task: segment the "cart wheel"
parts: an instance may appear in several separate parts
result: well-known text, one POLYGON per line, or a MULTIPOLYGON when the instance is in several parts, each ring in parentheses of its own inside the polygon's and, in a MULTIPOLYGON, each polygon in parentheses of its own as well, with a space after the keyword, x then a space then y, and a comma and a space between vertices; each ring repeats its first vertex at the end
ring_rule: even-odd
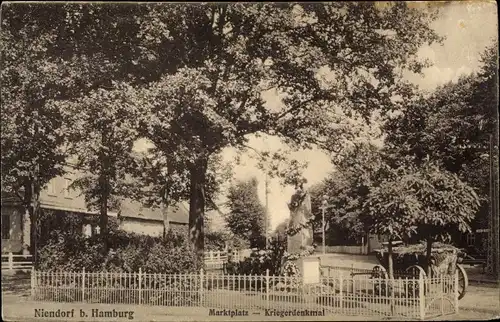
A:
POLYGON ((372 269, 371 278, 376 279, 379 281, 375 281, 374 290, 375 294, 377 295, 384 296, 388 294, 388 285, 386 281, 387 279, 388 281, 388 276, 387 272, 384 267, 380 265, 377 265, 372 269))
MULTIPOLYGON (((413 266, 408 267, 405 271, 408 275, 410 278, 415 279, 422 280, 426 278, 426 274, 423 268, 417 265, 413 265, 413 266)), ((419 282, 417 281, 413 281, 415 282, 409 282, 408 285, 407 294, 410 295, 418 296, 420 291, 419 286, 419 282)), ((425 290, 424 288, 424 292, 425 294, 425 290)))
POLYGON ((457 264, 458 282, 458 298, 459 300, 463 298, 465 296, 467 287, 468 287, 468 279, 467 274, 464 268, 459 264, 457 264))

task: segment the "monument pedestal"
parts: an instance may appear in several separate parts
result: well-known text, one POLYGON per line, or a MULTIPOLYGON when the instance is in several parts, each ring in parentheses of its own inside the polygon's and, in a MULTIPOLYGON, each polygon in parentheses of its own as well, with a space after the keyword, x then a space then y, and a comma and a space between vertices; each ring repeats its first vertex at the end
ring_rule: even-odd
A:
POLYGON ((321 274, 320 269, 320 257, 316 256, 306 256, 290 262, 295 264, 299 270, 301 276, 302 284, 317 284, 321 282, 320 278, 321 274))

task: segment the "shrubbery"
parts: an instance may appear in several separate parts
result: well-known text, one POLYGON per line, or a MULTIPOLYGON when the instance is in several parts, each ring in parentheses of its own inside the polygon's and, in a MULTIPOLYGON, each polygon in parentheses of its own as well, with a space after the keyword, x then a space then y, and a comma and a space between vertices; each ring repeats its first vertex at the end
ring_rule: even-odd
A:
POLYGON ((252 252, 249 257, 240 262, 230 262, 227 266, 227 270, 229 273, 242 274, 256 274, 258 275, 265 274, 269 268, 269 275, 280 275, 282 269, 282 265, 285 258, 286 243, 284 239, 278 238, 276 239, 272 239, 267 250, 257 250, 252 252))
POLYGON ((47 270, 80 271, 84 268, 88 271, 138 272, 140 267, 144 272, 153 273, 184 273, 198 271, 201 264, 188 244, 185 235, 170 232, 165 238, 146 236, 129 233, 119 229, 117 223, 110 221, 108 241, 109 253, 103 256, 102 246, 103 242, 100 236, 86 237, 79 233, 57 230, 52 231, 49 237, 39 251, 39 269, 47 270))
POLYGON ((226 245, 226 243, 229 239, 229 234, 226 233, 222 231, 207 231, 205 234, 205 250, 208 251, 219 251, 224 249, 226 245))

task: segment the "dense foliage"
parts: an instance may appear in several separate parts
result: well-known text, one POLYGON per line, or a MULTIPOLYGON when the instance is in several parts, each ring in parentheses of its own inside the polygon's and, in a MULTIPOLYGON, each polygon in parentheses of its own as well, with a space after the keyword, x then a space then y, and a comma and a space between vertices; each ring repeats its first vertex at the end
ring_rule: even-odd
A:
POLYGON ((429 243, 429 250, 432 242, 455 230, 464 232, 469 231, 471 221, 479 208, 479 198, 473 188, 466 184, 455 174, 443 169, 440 165, 428 160, 417 165, 413 158, 395 154, 393 149, 379 148, 369 144, 360 144, 345 154, 336 171, 325 182, 325 192, 332 207, 329 211, 330 220, 338 221, 348 219, 363 234, 367 233, 385 235, 391 240, 409 240, 409 238, 426 239, 429 243))
MULTIPOLYGON (((482 207, 476 218, 475 227, 480 228, 486 227, 489 202, 490 174, 490 165, 488 161, 490 157, 490 142, 493 147, 493 160, 497 160, 498 132, 498 112, 496 99, 498 87, 498 43, 494 42, 491 46, 486 49, 481 56, 481 67, 479 72, 462 77, 455 83, 448 83, 437 89, 428 96, 417 99, 402 108, 402 113, 388 121, 384 126, 384 130, 387 134, 386 141, 392 145, 401 154, 414 156, 417 165, 428 159, 439 163, 444 169, 453 173, 475 190, 482 202, 482 207)), ((499 176, 493 173, 493 177, 499 176)))
POLYGON ((493 46, 485 50, 482 59, 483 67, 478 73, 463 77, 455 83, 446 84, 427 96, 417 96, 403 103, 400 112, 387 119, 382 128, 386 135, 382 148, 369 144, 359 144, 342 152, 335 160, 337 168, 318 188, 318 192, 313 197, 313 208, 320 210, 321 198, 325 196, 331 208, 326 211, 329 223, 335 222, 351 231, 353 235, 363 235, 367 233, 386 234, 392 238, 416 241, 424 239, 430 242, 446 237, 456 231, 469 231, 471 222, 476 218, 484 218, 488 198, 489 176, 488 164, 490 137, 494 138, 496 115, 493 100, 497 60, 497 48, 493 46))
POLYGON ((187 240, 187 236, 183 234, 169 233, 166 238, 145 236, 128 233, 118 229, 117 221, 109 221, 109 233, 107 237, 109 251, 106 255, 102 251, 103 244, 102 235, 95 235, 88 238, 75 229, 64 229, 72 226, 81 228, 82 221, 81 216, 75 216, 69 216, 65 219, 68 223, 60 225, 60 229, 53 229, 40 250, 40 269, 45 270, 80 271, 84 269, 90 272, 104 271, 127 272, 138 272, 140 268, 143 272, 154 273, 174 273, 197 272, 201 266, 187 240))
POLYGON ((236 274, 246 274, 265 275, 267 270, 269 270, 269 275, 281 275, 283 271, 283 265, 285 261, 286 249, 286 239, 276 238, 271 238, 268 249, 262 250, 256 250, 251 253, 249 257, 240 262, 229 262, 227 266, 227 271, 236 274))
POLYGON ((261 248, 265 246, 265 221, 266 211, 259 198, 258 193, 258 182, 256 178, 249 179, 251 180, 237 182, 229 188, 227 205, 231 211, 225 217, 227 226, 234 235, 248 241, 250 248, 261 248))
MULTIPOLYGON (((99 204, 104 229, 108 195, 119 190, 116 172, 125 173, 138 165, 129 161, 130 139, 137 134, 153 142, 159 158, 174 156, 172 163, 165 165, 167 172, 183 179, 167 183, 166 191, 155 190, 164 204, 189 190, 190 202, 190 239, 198 254, 204 249, 204 221, 210 160, 226 147, 244 148, 251 134, 267 134, 277 136, 296 148, 314 145, 333 151, 343 146, 344 139, 355 134, 345 120, 349 116, 368 119, 374 110, 386 112, 400 107, 400 102, 412 94, 411 87, 401 78, 402 70, 420 71, 426 64, 415 55, 422 45, 440 41, 429 25, 437 16, 422 8, 414 8, 405 2, 396 2, 383 6, 368 2, 328 2, 311 4, 228 3, 212 4, 150 4, 142 6, 131 4, 10 4, 2 8, 2 72, 2 114, 11 116, 2 120, 2 127, 13 131, 2 131, 2 148, 10 152, 2 157, 2 179, 8 179, 10 190, 23 193, 27 206, 37 200, 37 192, 59 169, 66 152, 62 153, 61 109, 75 115, 66 117, 69 138, 93 175, 86 183, 88 191, 99 204), (270 90, 282 95, 280 104, 268 106, 261 94, 270 90), (326 73, 334 73, 333 79, 326 77, 326 73), (117 129, 118 133, 109 133, 110 128, 117 129), (97 116, 93 122, 87 115, 97 116), (34 173, 43 173, 44 179, 34 173)), ((157 187, 165 182, 150 183, 157 187)))
POLYGON ((223 231, 207 231, 205 235, 206 240, 205 243, 205 250, 208 251, 219 251, 224 250, 230 238, 229 234, 223 231))

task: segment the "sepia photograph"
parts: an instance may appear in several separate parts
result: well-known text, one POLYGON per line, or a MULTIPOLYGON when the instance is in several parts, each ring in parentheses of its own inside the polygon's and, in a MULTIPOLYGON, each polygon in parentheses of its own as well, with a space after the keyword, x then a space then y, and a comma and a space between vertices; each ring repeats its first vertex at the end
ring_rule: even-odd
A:
POLYGON ((2 321, 330 321, 491 320, 500 318, 499 153, 499 59, 497 2, 486 0, 463 1, 206 2, 92 2, 8 1, 1 3, 0 22, 2 321))

